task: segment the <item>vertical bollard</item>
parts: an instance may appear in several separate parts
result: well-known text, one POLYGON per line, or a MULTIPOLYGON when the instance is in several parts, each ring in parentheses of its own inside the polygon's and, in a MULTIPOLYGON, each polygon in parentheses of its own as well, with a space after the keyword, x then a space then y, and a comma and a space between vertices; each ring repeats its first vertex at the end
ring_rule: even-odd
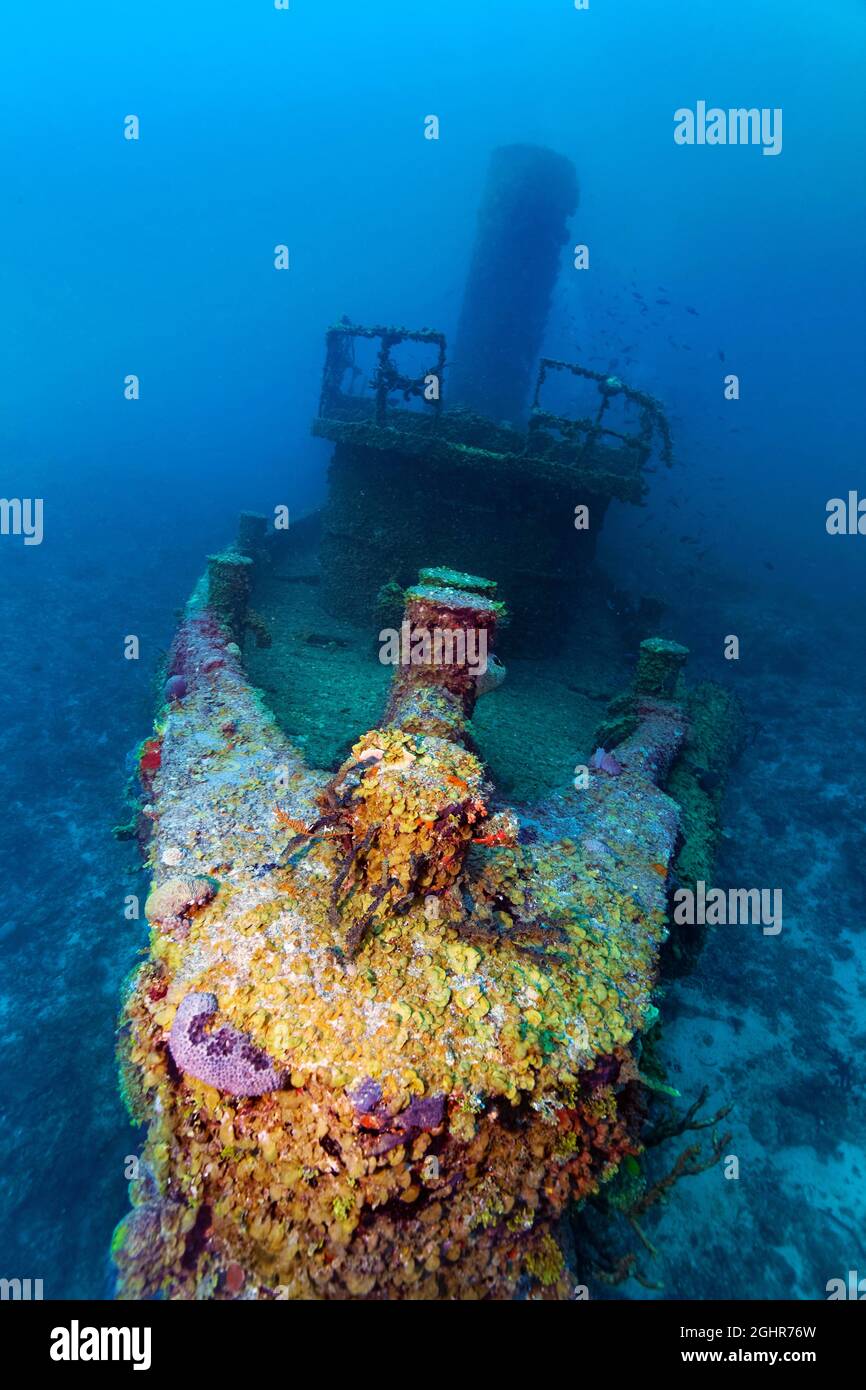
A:
POLYGON ((208 557, 209 605, 223 621, 230 632, 234 641, 241 644, 246 623, 250 589, 250 573, 253 563, 251 558, 233 551, 226 551, 208 557))
POLYGON ((261 549, 267 533, 267 519, 264 515, 242 510, 239 517, 237 541, 237 550, 242 554, 254 559, 261 549))

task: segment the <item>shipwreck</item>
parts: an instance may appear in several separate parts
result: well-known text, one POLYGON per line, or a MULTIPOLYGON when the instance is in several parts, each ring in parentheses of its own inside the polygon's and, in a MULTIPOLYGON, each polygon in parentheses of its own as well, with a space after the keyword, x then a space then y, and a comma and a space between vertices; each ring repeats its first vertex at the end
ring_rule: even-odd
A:
POLYGON ((141 746, 133 824, 151 872, 149 953, 130 984, 119 1027, 124 1095, 146 1134, 130 1210, 114 1236, 120 1298, 571 1298, 581 1269, 570 1216, 640 1162, 651 1089, 644 1046, 659 1017, 654 995, 664 952, 685 960, 693 948, 671 938, 669 885, 709 873, 725 772, 736 745, 734 709, 719 689, 685 684, 686 649, 652 630, 653 607, 622 609, 595 563, 593 545, 610 501, 641 502, 652 451, 669 461, 672 443, 660 403, 618 379, 541 355, 544 323, 577 190, 571 165, 549 152, 514 146, 494 156, 467 286, 452 378, 443 334, 340 322, 329 330, 315 433, 334 443, 326 507, 287 533, 268 532, 266 518, 243 514, 236 542, 209 560, 169 652, 155 731, 141 746), (408 634, 443 632, 454 640, 392 665, 380 662, 375 640, 385 625, 408 634), (587 408, 568 411, 545 393, 564 381, 589 393, 587 408), (513 260, 500 252, 506 232, 530 271, 506 294, 513 260), (591 529, 575 531, 575 504, 590 507, 591 529), (483 633, 484 662, 465 661, 483 633))

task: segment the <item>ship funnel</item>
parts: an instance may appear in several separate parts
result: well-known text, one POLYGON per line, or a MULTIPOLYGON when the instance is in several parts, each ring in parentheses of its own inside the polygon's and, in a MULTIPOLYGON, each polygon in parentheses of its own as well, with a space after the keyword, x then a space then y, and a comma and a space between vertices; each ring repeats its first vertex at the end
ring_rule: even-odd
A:
POLYGON ((563 248, 570 235, 568 220, 578 205, 578 187, 575 169, 568 159, 548 149, 529 145, 508 145, 493 151, 478 217, 475 244, 467 280, 454 355, 447 386, 449 406, 462 405, 493 420, 519 422, 525 418, 563 248))

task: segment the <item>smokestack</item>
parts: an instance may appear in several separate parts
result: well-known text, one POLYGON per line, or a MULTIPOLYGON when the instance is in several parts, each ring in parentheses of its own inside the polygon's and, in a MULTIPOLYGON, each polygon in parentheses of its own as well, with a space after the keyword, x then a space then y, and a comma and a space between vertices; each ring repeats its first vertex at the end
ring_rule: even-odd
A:
POLYGON ((452 367, 447 385, 448 405, 463 405, 494 420, 521 421, 527 408, 563 248, 569 237, 568 219, 579 204, 575 169, 569 160, 541 146, 509 145, 493 151, 477 223, 476 241, 466 284, 452 367))

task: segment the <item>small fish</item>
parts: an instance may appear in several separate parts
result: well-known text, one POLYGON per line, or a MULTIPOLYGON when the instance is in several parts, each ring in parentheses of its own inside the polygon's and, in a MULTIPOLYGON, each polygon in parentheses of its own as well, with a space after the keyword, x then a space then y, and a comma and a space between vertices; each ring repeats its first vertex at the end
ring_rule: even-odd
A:
POLYGON ((690 306, 686 306, 686 312, 694 316, 699 316, 698 311, 690 306))
POLYGON ((670 300, 663 298, 659 298, 654 302, 658 305, 662 305, 666 306, 670 305, 670 300))
POLYGON ((667 878, 667 866, 660 861, 652 861, 649 865, 650 869, 662 878, 667 878))
POLYGON ((725 354, 723 350, 719 349, 718 354, 719 360, 723 362, 725 361, 725 354))
POLYGON ((468 793, 470 789, 468 783, 458 777, 451 775, 446 775, 445 780, 448 783, 456 787, 464 793, 468 793))

